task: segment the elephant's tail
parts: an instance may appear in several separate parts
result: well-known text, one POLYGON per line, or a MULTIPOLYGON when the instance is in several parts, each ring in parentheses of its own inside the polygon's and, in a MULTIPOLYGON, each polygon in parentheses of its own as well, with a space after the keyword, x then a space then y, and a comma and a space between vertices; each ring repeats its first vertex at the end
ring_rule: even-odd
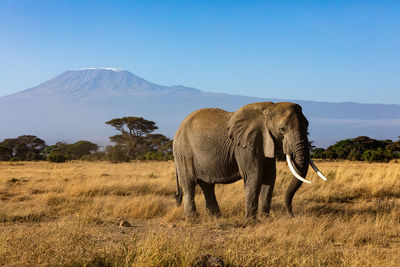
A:
POLYGON ((176 202, 178 206, 180 206, 182 202, 182 192, 181 188, 179 184, 178 173, 176 167, 175 168, 176 183, 177 187, 177 193, 175 195, 176 202))

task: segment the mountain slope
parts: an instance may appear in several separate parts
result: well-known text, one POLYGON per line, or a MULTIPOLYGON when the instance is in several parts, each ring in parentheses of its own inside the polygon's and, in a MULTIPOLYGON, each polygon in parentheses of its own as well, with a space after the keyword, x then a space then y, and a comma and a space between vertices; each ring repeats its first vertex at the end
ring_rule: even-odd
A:
MULTIPOLYGON (((62 140, 71 141, 86 139, 104 144, 115 131, 104 122, 114 118, 124 116, 141 116, 157 122, 160 132, 172 137, 183 118, 196 109, 208 107, 218 107, 226 110, 233 111, 246 104, 259 101, 272 101, 276 102, 285 100, 251 97, 203 92, 197 89, 180 86, 162 86, 147 81, 127 71, 118 69, 82 69, 65 72, 37 86, 9 96, 0 97, 0 140, 9 137, 25 134, 35 134, 51 143, 62 140)), ((326 146, 340 139, 366 135, 374 138, 385 139, 389 138, 394 139, 400 135, 400 105, 363 104, 355 103, 335 103, 308 101, 293 101, 299 103, 310 122, 310 139, 315 141, 318 146, 326 146)), ((269 96, 267 90, 264 96, 269 96)))

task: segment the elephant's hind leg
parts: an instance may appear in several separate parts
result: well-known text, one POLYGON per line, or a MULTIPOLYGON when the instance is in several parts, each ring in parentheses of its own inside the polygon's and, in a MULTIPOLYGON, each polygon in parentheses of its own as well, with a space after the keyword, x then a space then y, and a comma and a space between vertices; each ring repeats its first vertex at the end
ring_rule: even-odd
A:
POLYGON ((183 218, 186 219, 197 217, 195 202, 195 189, 196 185, 193 167, 192 166, 192 158, 187 156, 181 156, 181 154, 175 151, 175 162, 178 179, 178 183, 182 190, 183 194, 183 201, 184 211, 183 218))
POLYGON ((198 183, 200 186, 203 192, 205 199, 206 203, 206 207, 211 214, 216 216, 220 216, 221 215, 219 207, 216 199, 215 192, 215 184, 207 183, 200 180, 198 183))
POLYGON ((181 184, 182 186, 183 191, 184 209, 184 218, 191 219, 189 218, 197 217, 195 202, 195 188, 196 184, 195 182, 190 180, 186 180, 185 182, 181 184))

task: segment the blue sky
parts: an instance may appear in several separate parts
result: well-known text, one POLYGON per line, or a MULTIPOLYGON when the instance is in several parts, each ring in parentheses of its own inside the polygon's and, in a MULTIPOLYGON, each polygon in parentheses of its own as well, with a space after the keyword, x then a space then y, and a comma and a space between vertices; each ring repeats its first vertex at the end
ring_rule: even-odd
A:
POLYGON ((126 69, 152 82, 164 85, 184 85, 208 91, 272 98, 297 99, 339 102, 350 101, 369 103, 389 103, 400 104, 400 1, 75 1, 28 1, 0 0, 0 96, 16 92, 39 84, 66 70, 90 67, 114 67, 126 69))

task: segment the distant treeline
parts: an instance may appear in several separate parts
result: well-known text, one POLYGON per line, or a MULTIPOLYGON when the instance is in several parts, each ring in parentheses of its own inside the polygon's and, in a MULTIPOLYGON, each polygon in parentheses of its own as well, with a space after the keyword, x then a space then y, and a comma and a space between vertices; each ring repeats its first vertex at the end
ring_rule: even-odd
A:
POLYGON ((400 139, 394 143, 392 140, 378 140, 370 138, 366 136, 361 136, 356 138, 342 140, 331 146, 326 149, 322 148, 312 148, 311 154, 313 158, 322 159, 345 159, 355 161, 380 162, 387 162, 393 159, 400 159, 400 139))
MULTIPOLYGON (((158 129, 155 122, 147 120, 141 117, 124 117, 111 120, 105 123, 117 129, 119 134, 110 137, 110 141, 116 144, 112 146, 110 145, 103 148, 95 144, 88 141, 80 141, 70 144, 62 141, 50 146, 46 145, 45 141, 33 135, 23 135, 16 138, 9 138, 0 142, 0 161, 28 161, 47 160, 51 162, 64 162, 70 160, 105 160, 113 162, 128 162, 131 160, 168 160, 173 159, 172 148, 172 140, 161 134, 151 134, 154 130, 158 129)), ((395 142, 388 140, 376 140, 365 136, 361 136, 356 138, 343 140, 339 141, 326 149, 322 148, 316 148, 310 144, 312 158, 323 159, 345 159, 355 161, 382 162, 387 162, 391 160, 400 158, 400 139, 395 142)))
POLYGON ((70 144, 62 141, 50 146, 46 145, 45 141, 34 135, 23 135, 16 138, 9 138, 0 142, 0 161, 32 161, 47 160, 51 162, 64 162, 70 160, 86 160, 90 161, 99 160, 107 160, 113 162, 128 162, 131 160, 168 160, 173 158, 172 153, 172 140, 161 134, 152 134, 152 132, 158 128, 154 122, 146 120, 140 117, 124 117, 111 120, 106 123, 116 128, 120 133, 109 138, 115 145, 110 145, 103 148, 89 141, 80 141, 70 144))

